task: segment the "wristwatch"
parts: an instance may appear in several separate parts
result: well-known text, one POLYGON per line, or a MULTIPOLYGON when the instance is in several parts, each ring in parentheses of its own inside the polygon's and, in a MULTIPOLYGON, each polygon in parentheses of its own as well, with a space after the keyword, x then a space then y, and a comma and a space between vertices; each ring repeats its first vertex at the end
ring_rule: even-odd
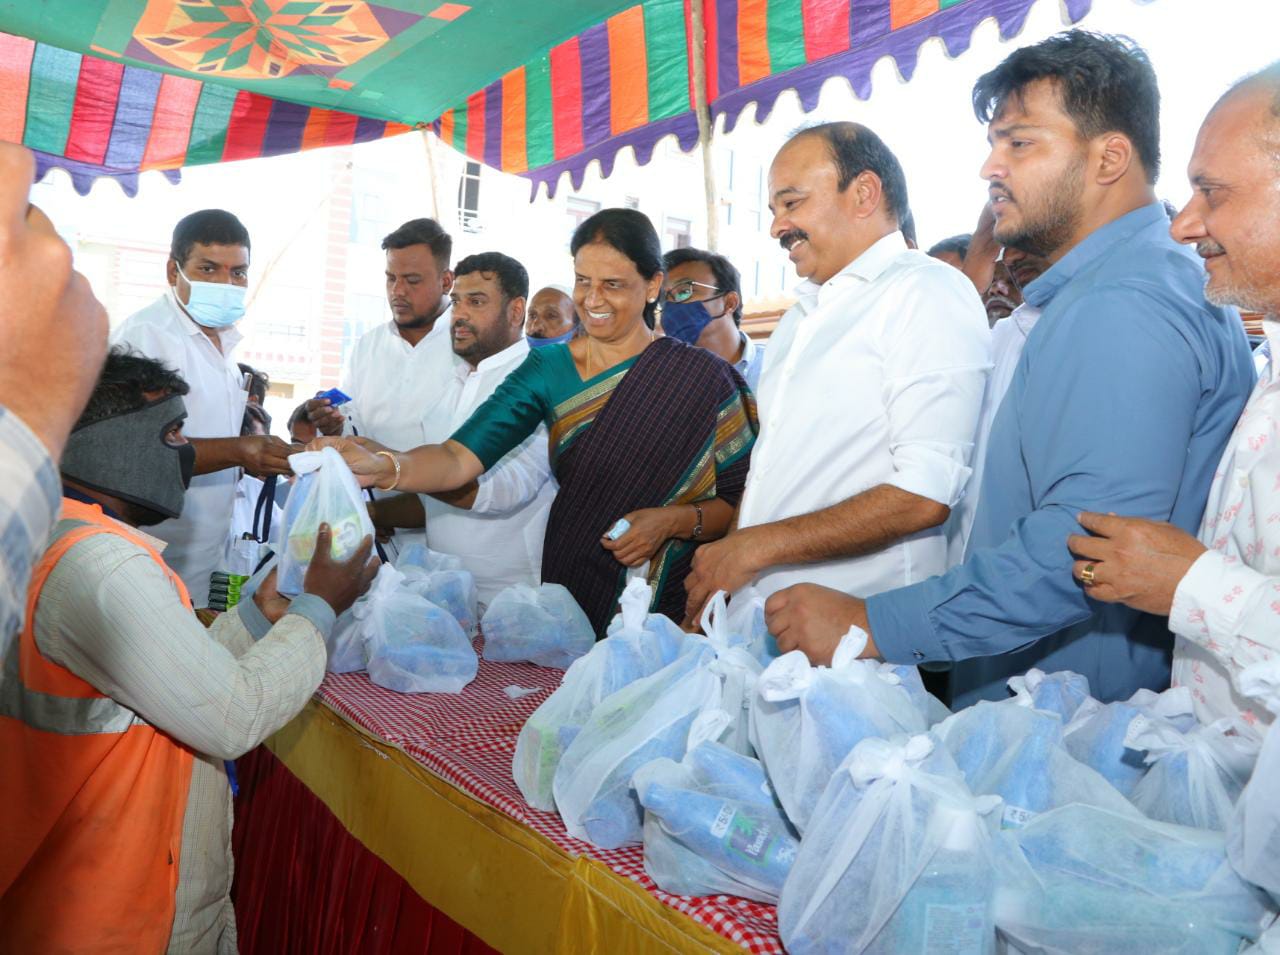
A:
POLYGON ((691 535, 691 539, 696 541, 702 537, 703 531, 703 515, 701 506, 697 502, 690 505, 695 509, 696 515, 696 522, 691 535))

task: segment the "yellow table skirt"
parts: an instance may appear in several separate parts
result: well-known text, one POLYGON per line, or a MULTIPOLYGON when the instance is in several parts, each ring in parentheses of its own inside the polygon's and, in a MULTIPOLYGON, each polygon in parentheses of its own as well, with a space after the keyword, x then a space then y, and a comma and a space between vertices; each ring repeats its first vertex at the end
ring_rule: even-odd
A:
POLYGON ((586 955, 592 953, 742 952, 742 948, 659 901, 640 886, 587 856, 574 859, 542 836, 441 779, 393 745, 364 731, 314 699, 300 715, 265 744, 359 841, 403 877, 418 895, 488 944, 510 955, 586 955))

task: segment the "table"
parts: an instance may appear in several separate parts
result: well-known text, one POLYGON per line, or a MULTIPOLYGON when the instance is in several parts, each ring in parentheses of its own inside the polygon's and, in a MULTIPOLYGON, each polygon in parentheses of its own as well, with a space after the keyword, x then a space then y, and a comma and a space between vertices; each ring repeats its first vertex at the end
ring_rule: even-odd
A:
POLYGON ((731 897, 685 898, 660 892, 644 872, 640 847, 603 851, 568 836, 558 816, 528 808, 511 778, 511 760, 520 727, 560 681, 561 671, 527 665, 482 662, 477 679, 459 695, 402 695, 373 686, 364 673, 327 676, 314 701, 242 766, 235 837, 238 870, 235 895, 243 952, 399 952, 484 953, 494 948, 507 953, 660 953, 688 951, 782 953, 773 907, 731 897), (537 691, 513 701, 503 690, 510 686, 537 691))

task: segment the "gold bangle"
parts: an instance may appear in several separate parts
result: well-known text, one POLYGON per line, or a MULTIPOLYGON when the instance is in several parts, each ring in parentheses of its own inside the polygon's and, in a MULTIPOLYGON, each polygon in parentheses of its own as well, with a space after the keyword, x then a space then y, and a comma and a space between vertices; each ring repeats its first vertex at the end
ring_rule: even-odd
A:
POLYGON ((397 456, 391 452, 385 451, 377 451, 374 455, 387 457, 392 463, 394 467, 394 478, 391 484, 386 487, 380 487, 375 482, 374 487, 379 490, 388 491, 394 490, 398 485, 401 475, 401 464, 397 456))

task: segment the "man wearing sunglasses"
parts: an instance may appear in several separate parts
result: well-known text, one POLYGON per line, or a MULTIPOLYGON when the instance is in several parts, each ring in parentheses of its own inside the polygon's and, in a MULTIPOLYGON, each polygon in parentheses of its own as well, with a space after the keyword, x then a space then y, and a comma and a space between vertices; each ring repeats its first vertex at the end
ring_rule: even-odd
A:
POLYGON ((742 309, 739 272, 724 256, 695 248, 679 248, 663 255, 668 279, 661 310, 661 327, 665 335, 711 351, 733 365, 755 392, 764 356, 764 346, 755 342, 740 328, 742 309))

